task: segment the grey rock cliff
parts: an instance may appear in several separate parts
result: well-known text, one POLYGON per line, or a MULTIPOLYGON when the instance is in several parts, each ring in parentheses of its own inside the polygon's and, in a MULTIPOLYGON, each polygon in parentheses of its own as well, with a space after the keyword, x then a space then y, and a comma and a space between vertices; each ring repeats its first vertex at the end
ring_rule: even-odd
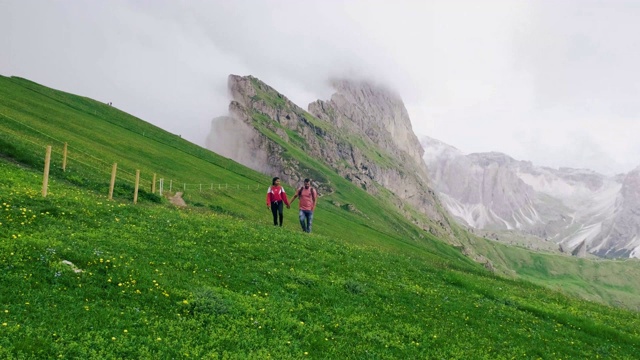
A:
POLYGON ((212 120, 210 132, 206 140, 206 147, 222 155, 230 158, 246 166, 266 174, 276 174, 292 185, 300 182, 306 176, 296 172, 297 162, 282 155, 284 149, 264 134, 256 129, 256 116, 266 121, 261 123, 285 141, 289 141, 287 133, 284 129, 290 127, 294 128, 300 120, 301 115, 304 111, 291 102, 285 97, 255 78, 230 75, 228 79, 228 88, 232 99, 229 105, 229 114, 212 120))
POLYGON ((623 180, 621 188, 616 198, 614 214, 610 218, 603 222, 601 230, 591 241, 590 246, 590 251, 598 255, 610 257, 633 257, 640 258, 640 166, 626 175, 623 180))
POLYGON ((437 140, 426 137, 422 140, 422 144, 427 150, 423 157, 429 168, 431 177, 436 189, 441 193, 443 201, 454 216, 462 223, 474 228, 491 230, 532 229, 539 216, 535 209, 535 193, 531 187, 519 178, 513 168, 519 162, 503 154, 495 153, 464 155, 456 149, 437 140))
POLYGON ((309 104, 309 112, 316 117, 332 124, 343 133, 356 134, 375 146, 372 150, 378 154, 366 154, 351 145, 353 156, 348 157, 352 169, 367 169, 359 174, 343 168, 342 175, 367 188, 372 181, 380 184, 432 218, 443 220, 443 217, 436 208, 438 201, 433 190, 431 190, 426 166, 422 158, 423 150, 418 139, 412 129, 410 119, 402 101, 397 95, 386 89, 374 86, 366 82, 354 82, 343 80, 337 80, 332 82, 336 90, 329 101, 317 101, 309 104), (383 157, 383 161, 375 161, 375 155, 383 157))
POLYGON ((407 157, 413 160, 419 167, 423 167, 422 155, 423 150, 418 139, 413 131, 407 111, 401 99, 394 93, 381 87, 377 87, 362 81, 333 80, 332 84, 336 91, 328 102, 320 100, 308 105, 310 113, 319 118, 333 123, 339 128, 364 135, 379 147, 398 156, 407 157))
POLYGON ((421 142, 425 150, 424 159, 428 166, 433 183, 446 207, 459 222, 473 228, 492 231, 503 230, 514 231, 558 244, 563 251, 578 256, 584 256, 588 253, 608 257, 640 257, 640 167, 625 176, 608 177, 590 170, 565 168, 555 169, 534 166, 529 162, 516 160, 500 153, 480 153, 465 155, 458 150, 437 140, 425 137, 421 142))

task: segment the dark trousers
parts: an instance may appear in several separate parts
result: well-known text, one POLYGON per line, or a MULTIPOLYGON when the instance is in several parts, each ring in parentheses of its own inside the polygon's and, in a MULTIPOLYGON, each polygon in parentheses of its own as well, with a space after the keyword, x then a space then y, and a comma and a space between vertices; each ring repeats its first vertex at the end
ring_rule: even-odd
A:
POLYGON ((272 210, 274 226, 278 226, 278 217, 279 219, 279 225, 282 226, 283 220, 283 209, 284 205, 282 201, 271 202, 271 210, 272 210))

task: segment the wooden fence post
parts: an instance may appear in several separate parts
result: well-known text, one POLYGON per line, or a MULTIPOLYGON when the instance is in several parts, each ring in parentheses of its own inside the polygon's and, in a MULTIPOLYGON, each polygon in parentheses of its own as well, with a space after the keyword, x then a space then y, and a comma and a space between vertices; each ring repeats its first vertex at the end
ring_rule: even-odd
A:
POLYGON ((169 191, 171 194, 172 188, 172 179, 170 179, 170 186, 169 191))
POLYGON ((62 168, 63 172, 66 172, 67 158, 67 144, 65 141, 63 148, 63 157, 62 168))
POLYGON ((134 192, 134 196, 133 203, 136 204, 137 204, 138 195, 139 185, 140 174, 140 170, 136 170, 136 175, 134 192))
POLYGON ((153 178, 151 186, 151 193, 155 193, 155 188, 156 184, 155 186, 156 178, 156 173, 154 173, 153 176, 153 178))
POLYGON ((111 179, 109 191, 109 195, 108 199, 111 200, 113 199, 113 194, 115 183, 117 168, 117 163, 114 163, 112 169, 111 179))
POLYGON ((42 196, 45 197, 47 196, 48 184, 48 179, 50 167, 51 149, 53 148, 49 145, 46 149, 45 164, 44 168, 43 181, 42 196))
POLYGON ((163 194, 164 180, 165 179, 161 178, 159 180, 159 195, 162 196, 163 194))

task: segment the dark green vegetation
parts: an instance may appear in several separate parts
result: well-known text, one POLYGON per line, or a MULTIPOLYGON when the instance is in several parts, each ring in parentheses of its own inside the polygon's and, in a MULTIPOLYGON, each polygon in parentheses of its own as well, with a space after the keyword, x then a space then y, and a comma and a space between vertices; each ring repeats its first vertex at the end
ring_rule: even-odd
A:
POLYGON ((454 248, 407 223, 390 205, 375 199, 340 178, 326 173, 338 191, 322 196, 312 235, 298 231, 295 210, 285 210, 285 228, 272 228, 264 198, 270 179, 96 101, 51 90, 21 79, 0 77, 0 350, 0 358, 310 358, 489 358, 636 358, 640 347, 640 314, 566 296, 526 282, 495 277, 454 248), (150 174, 179 183, 192 184, 185 194, 189 208, 175 208, 164 199, 148 192, 133 206, 131 178, 120 179, 114 202, 106 200, 111 162, 118 162, 118 169, 130 173, 141 168, 148 191, 150 174), (41 197, 43 153, 46 144, 55 146, 48 197, 41 197), (61 142, 69 142, 70 159, 65 173, 60 168, 61 142), (209 188, 193 190, 200 183, 226 186, 209 188))

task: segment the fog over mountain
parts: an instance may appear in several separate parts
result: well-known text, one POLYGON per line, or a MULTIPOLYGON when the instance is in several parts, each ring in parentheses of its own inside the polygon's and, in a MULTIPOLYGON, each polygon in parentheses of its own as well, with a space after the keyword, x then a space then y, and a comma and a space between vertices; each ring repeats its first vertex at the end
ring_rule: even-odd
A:
POLYGON ((628 172, 637 165, 640 143, 634 138, 640 131, 639 73, 636 68, 640 60, 640 9, 635 1, 619 0, 510 1, 502 0, 412 1, 355 0, 351 1, 240 0, 178 1, 89 0, 85 1, 0 0, 0 75, 21 76, 49 86, 107 102, 203 146, 211 119, 227 110, 227 74, 254 75, 279 89, 300 106, 332 96, 329 78, 357 78, 384 85, 402 97, 416 133, 441 139, 460 148, 465 153, 497 151, 544 166, 589 168, 608 175, 628 172))

